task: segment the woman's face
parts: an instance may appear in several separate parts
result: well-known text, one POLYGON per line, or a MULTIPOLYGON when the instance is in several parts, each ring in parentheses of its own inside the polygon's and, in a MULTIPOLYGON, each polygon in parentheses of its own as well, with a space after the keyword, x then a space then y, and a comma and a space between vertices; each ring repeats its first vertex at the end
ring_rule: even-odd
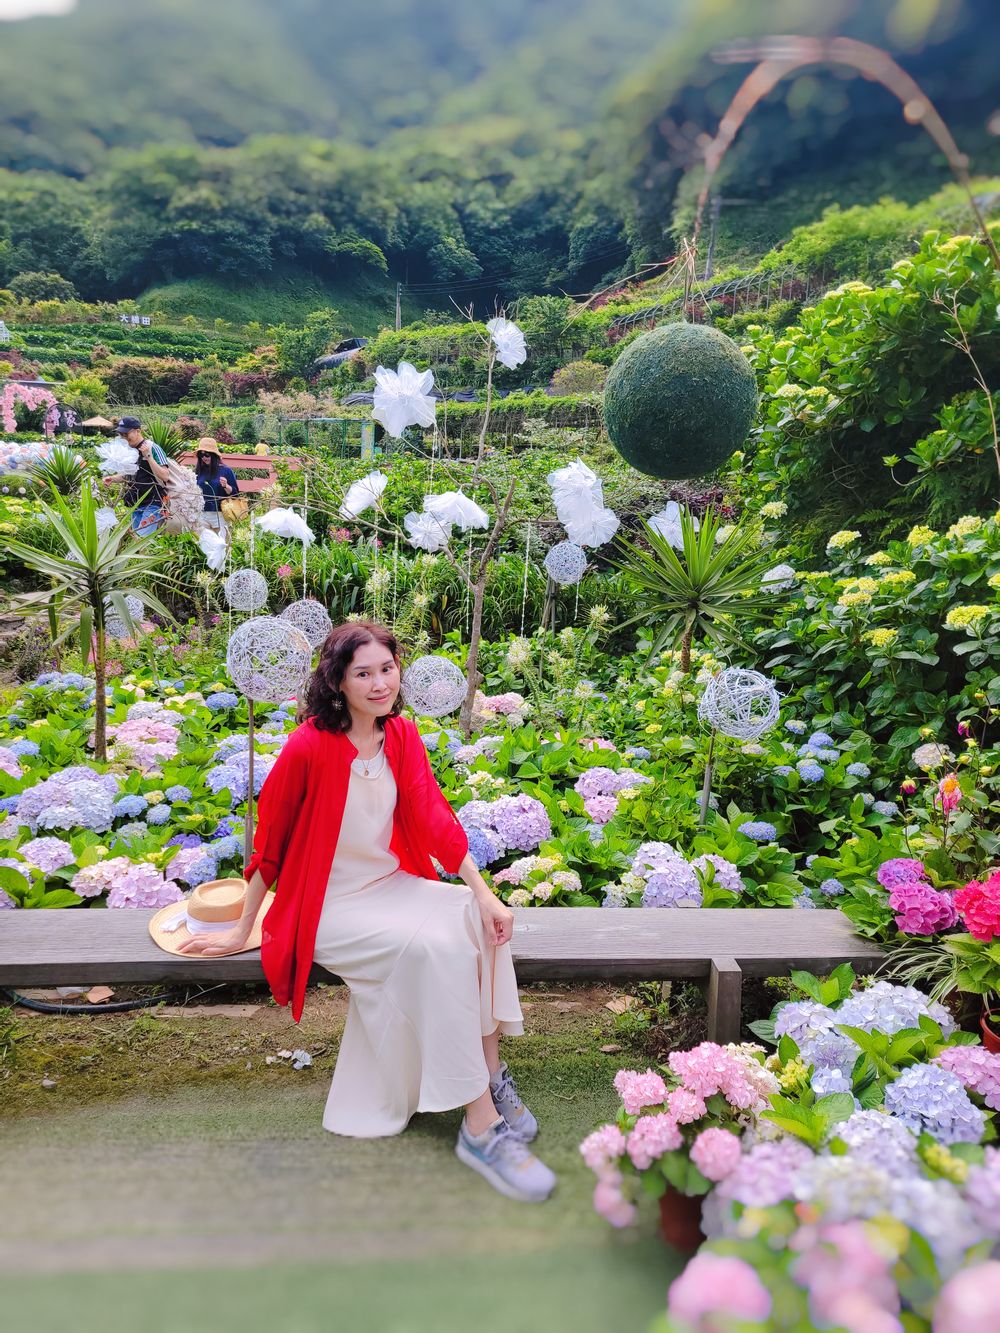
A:
POLYGON ((374 641, 360 646, 356 651, 341 683, 340 689, 345 697, 352 717, 384 718, 392 708, 400 689, 400 673, 398 664, 388 649, 374 641))

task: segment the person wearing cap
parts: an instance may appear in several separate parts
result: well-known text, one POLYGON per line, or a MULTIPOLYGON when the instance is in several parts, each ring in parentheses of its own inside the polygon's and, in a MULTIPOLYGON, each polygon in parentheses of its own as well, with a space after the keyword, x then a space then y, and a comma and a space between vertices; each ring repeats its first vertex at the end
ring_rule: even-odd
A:
POLYGON ((116 432, 139 456, 137 471, 130 477, 118 474, 104 478, 104 486, 126 483, 122 501, 132 509, 131 527, 137 535, 146 536, 156 532, 165 520, 162 505, 169 479, 168 459, 160 447, 144 437, 141 420, 133 416, 123 416, 116 424, 116 432))
POLYGON ((205 497, 203 519, 206 526, 214 528, 224 534, 227 532, 227 524, 219 506, 222 500, 237 495, 239 490, 237 480, 232 469, 222 463, 221 452, 217 441, 210 437, 202 437, 197 443, 196 479, 205 497))

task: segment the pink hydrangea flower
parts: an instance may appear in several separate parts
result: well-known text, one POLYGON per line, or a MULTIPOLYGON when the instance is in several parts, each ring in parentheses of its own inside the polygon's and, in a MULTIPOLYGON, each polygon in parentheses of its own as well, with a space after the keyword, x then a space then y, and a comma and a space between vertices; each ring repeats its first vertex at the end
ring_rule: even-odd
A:
POLYGON ((600 738, 590 738, 579 740, 581 748, 593 751, 598 749, 616 751, 617 748, 614 743, 608 740, 600 738))
POLYGON ((664 1112, 660 1114, 640 1117, 628 1137, 626 1150, 634 1166, 639 1170, 646 1170, 665 1153, 679 1148, 683 1140, 676 1122, 670 1113, 664 1112))
POLYGON ((704 1100, 699 1096, 684 1086, 671 1091, 667 1099, 667 1106, 669 1111, 674 1117, 678 1124, 688 1124, 696 1121, 706 1114, 706 1106, 704 1100))
POLYGON ((990 941, 1000 934, 1000 871, 995 871, 986 882, 972 881, 954 894, 954 903, 968 932, 979 941, 990 941))
POLYGON ((484 706, 494 713, 505 716, 519 711, 523 706, 525 701, 523 696, 515 692, 508 692, 502 694, 487 696, 484 701, 484 706))
POLYGON ((956 1074, 968 1089, 982 1096, 987 1106, 994 1110, 1000 1110, 1000 1054, 987 1051, 983 1046, 947 1046, 935 1056, 932 1062, 956 1074))
POLYGON ((286 579, 291 577, 294 571, 292 565, 285 563, 277 567, 277 574, 279 578, 286 579))
POLYGON ((0 772, 4 773, 11 778, 16 780, 22 778, 22 769, 17 756, 13 754, 5 746, 0 746, 0 772))
POLYGON ((584 807, 587 814, 597 825, 604 825, 616 814, 618 803, 616 796, 608 796, 594 795, 584 801, 584 807))
POLYGON ((623 1176, 618 1172, 607 1171, 601 1175, 595 1187, 593 1198, 594 1209, 615 1228, 622 1228, 631 1224, 637 1215, 637 1207, 623 1194, 623 1176))
POLYGON ((1000 1262, 989 1261, 959 1271, 943 1285, 934 1311, 933 1324, 934 1333, 996 1333, 997 1313, 1000 1308, 1000 1262))
POLYGON ((648 1068, 644 1073, 626 1070, 619 1071, 614 1078, 614 1088, 621 1098, 626 1112, 631 1115, 638 1115, 645 1107, 663 1105, 666 1101, 668 1093, 667 1085, 659 1074, 648 1068))
POLYGON ((47 875, 74 862, 75 856, 69 844, 61 839, 53 837, 39 837, 31 840, 20 847, 20 853, 28 861, 47 875))
POLYGON ((741 1158, 740 1140, 735 1134, 723 1128, 713 1127, 702 1131, 695 1140, 691 1148, 691 1160, 700 1172, 709 1180, 713 1182, 721 1181, 737 1167, 741 1158))
POLYGON ((714 1314, 747 1321, 763 1321, 771 1314, 771 1296, 749 1264, 738 1258, 718 1255, 704 1249, 690 1261, 684 1271, 671 1285, 668 1295, 668 1312, 673 1318, 688 1321, 699 1327, 703 1316, 714 1314))
POLYGON ((679 1077, 687 1088, 696 1093, 704 1100, 719 1092, 735 1107, 742 1109, 755 1109, 761 1103, 758 1091, 747 1078, 744 1062, 726 1048, 711 1042, 705 1042, 687 1051, 673 1051, 667 1060, 673 1073, 679 1077))
POLYGON ((912 935, 931 935, 955 925, 957 915, 951 893, 938 891, 924 881, 917 880, 892 886, 889 893, 889 904, 894 913, 897 927, 901 932, 912 935))
POLYGON ((580 1144, 580 1152, 588 1168, 597 1173, 601 1173, 613 1162, 618 1160, 625 1151, 626 1142, 624 1134, 616 1125, 606 1124, 591 1134, 580 1144))
POLYGON ((127 857, 114 857, 80 869, 69 883, 72 890, 82 897, 97 897, 107 892, 115 882, 129 871, 133 864, 127 857))
POLYGON ((183 899, 184 895, 179 886, 172 880, 165 880, 161 872, 149 863, 130 864, 130 869, 118 878, 108 893, 107 904, 109 909, 133 908, 158 909, 183 899))

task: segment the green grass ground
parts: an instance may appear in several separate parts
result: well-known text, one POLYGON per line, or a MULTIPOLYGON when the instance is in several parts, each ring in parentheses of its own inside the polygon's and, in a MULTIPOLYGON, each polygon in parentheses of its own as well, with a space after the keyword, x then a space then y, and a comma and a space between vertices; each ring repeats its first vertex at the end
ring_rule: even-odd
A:
MULTIPOLYGON (((273 276, 259 283, 236 282, 207 278, 191 278, 150 288, 139 297, 143 309, 156 309, 178 318, 189 315, 208 321, 221 318, 238 326, 255 320, 264 326, 283 323, 300 326, 311 311, 330 306, 340 313, 345 336, 373 336, 382 327, 392 327, 395 315, 395 282, 382 275, 359 276, 341 281, 319 278, 299 271, 273 276)), ((403 322, 420 317, 420 306, 404 298, 403 322)))
POLYGON ((526 1010, 530 1035, 509 1045, 513 1068, 544 1129, 537 1150, 559 1175, 558 1193, 544 1206, 518 1205, 499 1196, 454 1158, 459 1113, 417 1117, 404 1136, 387 1140, 347 1140, 327 1134, 320 1126, 342 1013, 342 997, 331 993, 295 1031, 285 1015, 265 1005, 252 1018, 109 1016, 81 1019, 18 1018, 17 1059, 0 1086, 0 1177, 4 1210, 0 1231, 0 1300, 3 1327, 35 1333, 182 1333, 353 1331, 357 1333, 599 1333, 645 1329, 660 1310, 681 1260, 656 1239, 652 1205, 632 1232, 616 1233, 591 1211, 592 1180, 576 1153, 580 1138, 614 1110, 611 1077, 628 1056, 600 1052, 611 1032, 603 1001, 532 994, 526 1010), (295 1072, 284 1059, 267 1064, 266 1056, 299 1044, 314 1053, 313 1067, 295 1072))

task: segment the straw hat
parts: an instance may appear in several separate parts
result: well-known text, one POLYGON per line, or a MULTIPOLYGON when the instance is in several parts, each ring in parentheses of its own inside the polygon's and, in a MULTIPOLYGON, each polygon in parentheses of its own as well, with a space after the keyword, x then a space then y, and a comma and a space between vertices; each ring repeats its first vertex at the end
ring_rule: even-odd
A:
MULTIPOLYGON (((242 879, 223 879, 204 883, 196 887, 187 898, 157 911, 149 923, 150 935, 159 948, 175 954, 180 952, 180 946, 195 936, 224 932, 233 928, 242 914, 248 884, 242 879)), ((227 950, 227 954, 245 952, 261 948, 263 919, 274 900, 274 892, 267 892, 248 938, 241 950, 227 950)), ((213 957, 227 956, 216 953, 213 957)))
POLYGON ((207 453, 211 453, 221 458, 221 451, 217 441, 211 437, 203 437, 198 440, 197 445, 196 452, 207 453))

